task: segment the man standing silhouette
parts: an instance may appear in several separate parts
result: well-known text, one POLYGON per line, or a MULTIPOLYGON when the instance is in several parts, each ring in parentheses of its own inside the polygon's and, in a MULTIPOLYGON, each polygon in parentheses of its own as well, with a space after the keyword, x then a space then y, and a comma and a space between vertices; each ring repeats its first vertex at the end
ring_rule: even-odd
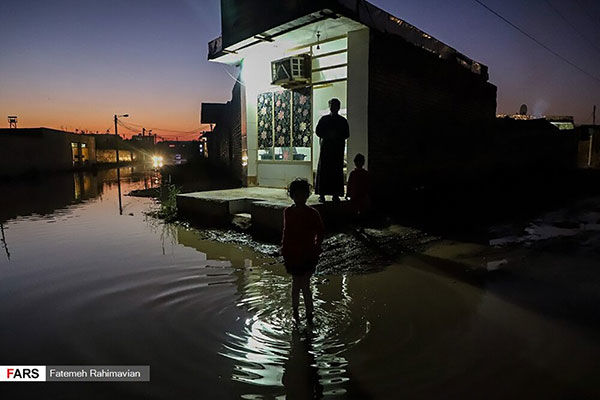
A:
POLYGON ((325 195, 331 195, 334 202, 338 202, 340 196, 344 196, 344 181, 343 170, 345 142, 349 137, 349 128, 347 120, 338 114, 341 107, 341 103, 338 99, 334 98, 329 101, 330 114, 322 117, 319 121, 316 128, 316 134, 321 140, 321 147, 315 187, 315 191, 319 196, 319 202, 325 202, 325 195))

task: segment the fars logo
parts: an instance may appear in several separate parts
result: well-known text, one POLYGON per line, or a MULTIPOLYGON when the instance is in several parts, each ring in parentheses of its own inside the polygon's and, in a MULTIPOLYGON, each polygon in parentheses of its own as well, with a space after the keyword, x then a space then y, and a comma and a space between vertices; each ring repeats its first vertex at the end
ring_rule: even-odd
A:
POLYGON ((46 381, 46 366, 0 366, 0 381, 5 382, 23 382, 42 381, 46 381))

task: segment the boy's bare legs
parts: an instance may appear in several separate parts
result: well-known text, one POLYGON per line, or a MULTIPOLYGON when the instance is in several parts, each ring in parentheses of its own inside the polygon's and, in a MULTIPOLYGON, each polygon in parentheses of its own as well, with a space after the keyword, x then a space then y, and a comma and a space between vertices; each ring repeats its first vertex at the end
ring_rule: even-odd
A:
POLYGON ((309 273, 301 276, 292 276, 292 302, 293 316, 296 322, 299 322, 299 299, 300 291, 302 291, 306 312, 307 322, 312 325, 314 309, 313 305, 312 294, 310 287, 310 279, 313 274, 309 273))
POLYGON ((313 319, 314 309, 313 304, 312 293, 310 287, 310 279, 312 275, 310 272, 302 277, 302 285, 301 287, 305 305, 306 311, 307 322, 312 325, 313 319))
POLYGON ((292 301, 293 317, 296 322, 299 322, 299 310, 298 312, 299 304, 299 297, 301 285, 301 281, 302 277, 300 276, 292 276, 292 301))

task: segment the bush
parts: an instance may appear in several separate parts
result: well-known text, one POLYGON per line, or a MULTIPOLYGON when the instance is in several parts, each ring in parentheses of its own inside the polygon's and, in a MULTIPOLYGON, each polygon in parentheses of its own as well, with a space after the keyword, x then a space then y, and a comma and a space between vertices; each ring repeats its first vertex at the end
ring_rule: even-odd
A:
POLYGON ((157 213, 157 217, 161 218, 168 222, 175 220, 177 216, 177 212, 176 197, 180 192, 180 188, 174 185, 170 184, 165 184, 160 187, 159 201, 160 203, 160 208, 157 213))

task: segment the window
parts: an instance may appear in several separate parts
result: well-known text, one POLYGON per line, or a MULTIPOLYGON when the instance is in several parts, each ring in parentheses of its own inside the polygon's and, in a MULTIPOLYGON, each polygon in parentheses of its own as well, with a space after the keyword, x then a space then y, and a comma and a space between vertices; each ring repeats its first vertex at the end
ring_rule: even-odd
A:
POLYGON ((313 134, 312 123, 312 91, 310 87, 297 89, 262 93, 258 96, 257 108, 258 136, 258 159, 264 161, 311 161, 312 138, 313 134))

